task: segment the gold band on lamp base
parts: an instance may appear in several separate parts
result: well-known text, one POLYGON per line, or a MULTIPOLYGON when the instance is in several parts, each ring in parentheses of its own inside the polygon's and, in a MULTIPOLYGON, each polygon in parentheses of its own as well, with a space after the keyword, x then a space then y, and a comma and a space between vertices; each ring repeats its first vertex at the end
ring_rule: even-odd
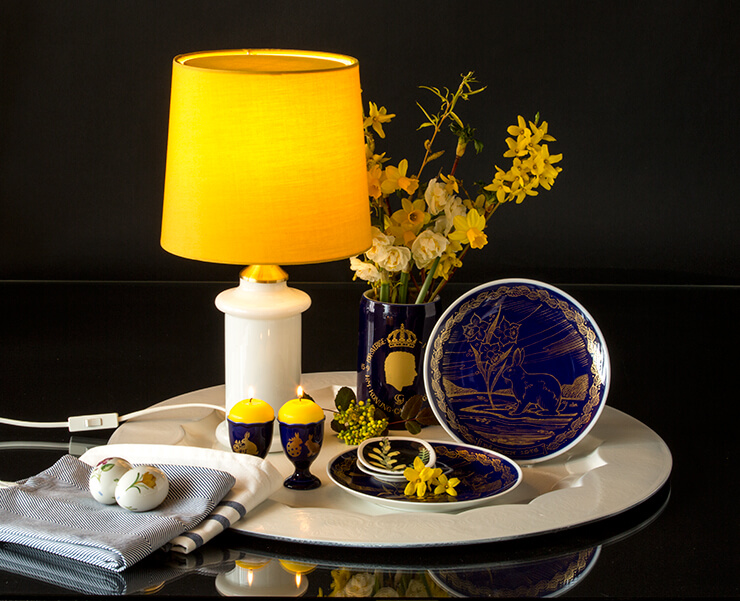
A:
POLYGON ((279 265, 250 265, 241 271, 240 275, 240 279, 245 279, 252 282, 269 283, 273 283, 288 280, 288 275, 279 265))

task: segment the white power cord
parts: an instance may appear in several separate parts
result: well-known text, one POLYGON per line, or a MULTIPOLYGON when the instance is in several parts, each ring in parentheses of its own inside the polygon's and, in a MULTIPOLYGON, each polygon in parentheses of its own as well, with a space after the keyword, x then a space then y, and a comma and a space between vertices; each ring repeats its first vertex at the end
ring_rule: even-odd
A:
POLYGON ((13 426, 33 428, 68 428, 70 432, 75 432, 117 428, 120 423, 153 413, 175 409, 181 409, 201 407, 220 411, 225 413, 225 408, 221 406, 202 403, 192 403, 188 404, 166 405, 152 407, 120 416, 116 413, 103 413, 87 415, 71 416, 64 422, 33 422, 0 417, 0 423, 13 426))

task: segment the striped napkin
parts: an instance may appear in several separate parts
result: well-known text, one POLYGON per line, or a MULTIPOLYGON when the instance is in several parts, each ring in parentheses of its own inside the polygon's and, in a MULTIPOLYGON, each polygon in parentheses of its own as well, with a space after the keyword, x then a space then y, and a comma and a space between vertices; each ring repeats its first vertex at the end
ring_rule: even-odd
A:
POLYGON ((208 467, 230 473, 236 480, 234 486, 200 524, 175 537, 165 545, 165 549, 181 553, 189 553, 198 548, 241 519, 250 511, 281 488, 284 477, 268 460, 254 456, 198 447, 167 445, 130 444, 116 444, 92 448, 81 456, 80 460, 94 466, 100 461, 111 456, 121 457, 134 464, 156 461, 167 463, 182 463, 192 466, 208 467))
POLYGON ((161 547, 186 553, 200 547, 269 496, 283 482, 278 471, 267 461, 254 457, 201 448, 135 444, 129 445, 108 445, 91 449, 78 459, 66 454, 51 467, 37 475, 0 490, 0 542, 15 543, 117 572, 124 570, 161 547), (101 460, 111 456, 121 457, 134 464, 146 463, 160 467, 170 479, 170 492, 163 504, 151 512, 133 513, 114 505, 101 505, 89 494, 88 481, 91 470, 101 460))
POLYGON ((236 562, 246 556, 245 552, 206 546, 189 555, 166 553, 156 553, 123 572, 116 572, 24 546, 10 543, 0 543, 0 568, 4 571, 87 595, 109 596, 150 594, 160 589, 164 584, 178 579, 187 574, 198 574, 213 576, 233 570, 236 562))

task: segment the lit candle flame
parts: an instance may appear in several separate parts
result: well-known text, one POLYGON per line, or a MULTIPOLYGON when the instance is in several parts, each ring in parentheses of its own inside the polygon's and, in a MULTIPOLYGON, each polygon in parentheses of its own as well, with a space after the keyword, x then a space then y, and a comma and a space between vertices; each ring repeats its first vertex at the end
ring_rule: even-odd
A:
POLYGON ((295 580, 296 588, 300 588, 302 577, 300 573, 296 573, 295 576, 295 580))
POLYGON ((304 392, 302 386, 299 385, 297 388, 297 398, 303 398, 303 394, 304 392))
POLYGON ((252 586, 254 577, 254 574, 252 569, 249 569, 247 575, 247 579, 249 587, 250 586, 252 586))
POLYGON ((251 385, 248 389, 248 397, 249 399, 253 399, 254 397, 254 389, 251 385))

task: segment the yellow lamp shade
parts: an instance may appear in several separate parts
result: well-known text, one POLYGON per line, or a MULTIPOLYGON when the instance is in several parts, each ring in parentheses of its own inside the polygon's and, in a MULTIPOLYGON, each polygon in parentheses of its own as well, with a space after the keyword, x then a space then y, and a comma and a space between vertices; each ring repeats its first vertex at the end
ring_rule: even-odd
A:
POLYGON ((371 240, 359 70, 357 59, 327 53, 280 50, 203 51, 174 58, 166 167, 161 243, 168 252, 191 259, 227 264, 302 264, 337 260, 358 254, 370 247, 371 240))

